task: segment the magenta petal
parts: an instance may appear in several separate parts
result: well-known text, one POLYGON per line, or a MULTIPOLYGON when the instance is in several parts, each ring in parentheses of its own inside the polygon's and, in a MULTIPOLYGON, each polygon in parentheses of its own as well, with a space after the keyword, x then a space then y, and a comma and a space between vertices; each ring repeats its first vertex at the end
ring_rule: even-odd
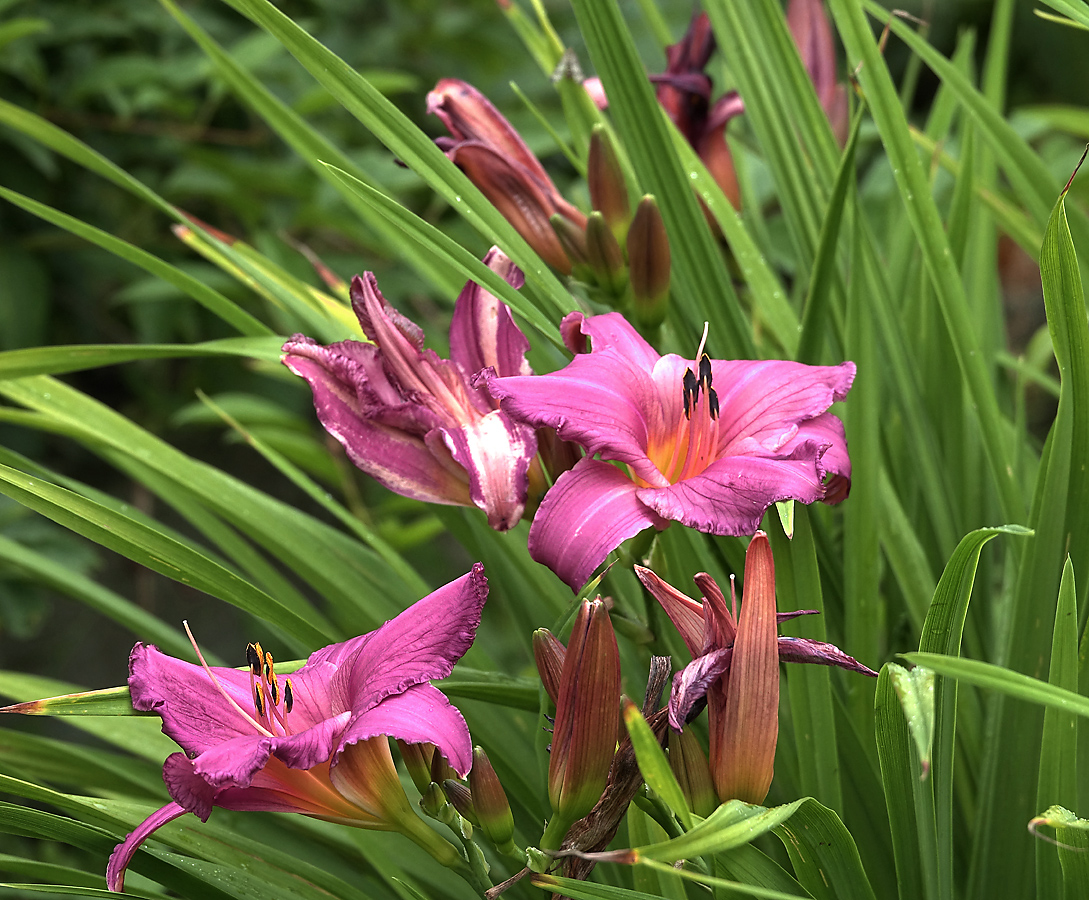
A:
POLYGON ((121 893, 124 889, 124 880, 126 869, 139 846, 154 832, 159 828, 184 814, 186 810, 173 801, 151 815, 127 836, 123 842, 115 847, 109 859, 106 872, 106 881, 108 890, 121 893))
POLYGON ((502 411, 496 410, 461 428, 443 430, 455 461, 465 468, 470 477, 470 496, 474 504, 487 514, 490 528, 500 531, 508 530, 519 522, 523 514, 528 487, 528 471, 530 463, 537 451, 537 438, 533 428, 513 421, 502 411))
POLYGON ((704 532, 719 535, 742 535, 755 533, 767 508, 775 502, 790 499, 811 503, 822 498, 824 491, 814 449, 807 459, 773 459, 742 457, 728 457, 713 463, 700 474, 664 488, 644 488, 637 491, 639 500, 663 518, 675 521, 704 532))
POLYGON ((399 427, 380 423, 368 417, 360 406, 356 387, 348 384, 337 374, 339 368, 335 346, 330 348, 290 341, 285 347, 284 364, 310 384, 318 417, 325 429, 342 444, 353 463, 391 490, 402 495, 430 502, 460 505, 469 505, 469 490, 466 476, 449 459, 446 465, 431 452, 423 437, 422 427, 438 425, 438 419, 425 408, 403 405, 403 414, 415 413, 414 433, 404 430, 405 421, 398 421, 399 427))
POLYGON ((628 360, 633 366, 646 370, 652 369, 659 358, 659 354, 653 348, 620 313, 613 312, 588 318, 579 313, 570 314, 564 321, 568 328, 578 327, 582 334, 591 340, 591 352, 599 352, 606 349, 613 349, 623 358, 628 360))
POLYGON ((659 408, 658 389, 649 371, 637 368, 616 353, 605 352, 579 355, 563 369, 552 374, 525 377, 497 378, 486 373, 483 377, 491 394, 501 401, 501 408, 513 418, 538 427, 553 427, 562 439, 583 444, 589 456, 600 452, 603 457, 639 466, 644 478, 657 471, 646 457, 649 434, 647 412, 652 414, 659 408))
POLYGON ((208 819, 216 799, 216 789, 195 771, 193 761, 181 753, 173 753, 164 761, 163 778, 171 798, 181 807, 197 816, 202 822, 208 819))
POLYGON ((334 708, 349 709, 358 714, 386 698, 416 684, 449 675, 455 663, 472 644, 489 590, 482 564, 475 563, 470 573, 436 590, 367 636, 350 662, 346 662, 333 678, 330 686, 334 708))
POLYGON ((705 629, 703 604, 689 597, 670 585, 649 569, 636 565, 634 569, 637 576, 646 588, 658 601, 682 637, 691 655, 695 658, 703 651, 705 640, 705 629))
POLYGON ((572 469, 562 474, 545 496, 531 526, 528 546, 532 557, 548 567, 576 592, 582 587, 596 568, 619 544, 650 526, 661 528, 666 524, 638 500, 636 485, 621 469, 604 462, 585 457, 572 469))
POLYGON ((669 703, 668 717, 671 727, 678 731, 682 730, 689 714, 698 701, 705 696, 711 684, 728 670, 732 661, 733 647, 727 647, 714 650, 697 658, 674 676, 669 703))
POLYGON ((461 714, 438 689, 429 684, 417 684, 400 693, 388 696, 380 703, 355 717, 346 730, 341 745, 333 759, 333 765, 345 745, 381 735, 387 735, 411 743, 431 743, 440 749, 451 766, 464 778, 472 765, 472 744, 468 729, 461 714))
POLYGON ((832 644, 814 640, 792 637, 778 637, 778 649, 780 661, 834 666, 874 677, 879 674, 853 658, 832 644))
MULTIPOLYGON (((529 341, 514 322, 508 307, 493 295, 474 282, 468 282, 456 301, 450 329, 451 358, 458 366, 467 380, 485 368, 492 367, 499 376, 530 375, 532 370, 524 357, 529 348, 529 341)), ((504 253, 494 246, 483 259, 484 263, 499 274, 516 289, 524 285, 524 275, 504 253)))
MULTIPOLYGON (((288 736, 274 739, 273 753, 290 768, 299 769, 309 769, 329 759, 351 717, 350 711, 344 711, 323 720, 311 727, 288 736)), ((297 727, 295 714, 297 710, 294 706, 292 713, 287 716, 288 724, 297 727)))
POLYGON ((274 739, 260 734, 253 733, 220 742, 193 758, 193 770, 214 789, 230 786, 243 787, 248 785, 256 772, 266 764, 271 753, 274 739))
POLYGON ((713 378, 720 406, 719 428, 721 455, 769 455, 779 453, 784 443, 792 438, 798 425, 826 412, 833 402, 844 399, 855 377, 855 365, 849 361, 833 367, 807 365, 787 361, 767 360, 758 362, 744 361, 712 361, 713 378))
MULTIPOLYGON (((152 712, 162 717, 164 732, 189 753, 198 754, 236 737, 253 736, 253 726, 242 714, 225 702, 222 695, 203 668, 166 655, 152 645, 137 643, 130 654, 129 667, 129 686, 134 708, 144 712, 152 712)), ((222 688, 244 710, 253 710, 248 672, 213 666, 212 671, 222 688)))

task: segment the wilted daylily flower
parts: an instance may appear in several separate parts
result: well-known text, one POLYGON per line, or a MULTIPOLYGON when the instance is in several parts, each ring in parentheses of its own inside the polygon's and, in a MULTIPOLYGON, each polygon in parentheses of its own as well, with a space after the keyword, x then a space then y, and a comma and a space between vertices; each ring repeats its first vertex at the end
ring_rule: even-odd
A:
POLYGON ((786 361, 686 360, 673 354, 662 357, 617 312, 589 318, 577 312, 567 316, 560 328, 575 360, 554 374, 529 377, 484 377, 489 390, 514 419, 555 428, 561 438, 582 444, 587 454, 549 489, 530 529, 529 552, 577 591, 612 549, 649 526, 661 529, 673 521, 716 535, 753 534, 768 506, 780 500, 840 502, 849 490, 850 465, 842 422, 826 410, 847 394, 856 372, 853 362, 825 368, 786 361), (587 337, 592 341, 591 353, 581 353, 587 337))
POLYGON ((587 217, 563 198, 542 166, 513 127, 481 93, 466 82, 450 78, 440 80, 428 95, 427 110, 440 118, 453 137, 441 138, 436 142, 547 263, 565 274, 571 272, 571 262, 549 220, 556 214, 580 232, 585 230, 587 217))
POLYGON ((129 685, 134 708, 162 716, 164 732, 186 751, 168 756, 162 773, 173 801, 148 818, 115 849, 106 872, 109 889, 122 891, 126 867, 142 842, 159 827, 190 811, 205 821, 215 806, 231 810, 295 812, 358 827, 402 832, 447 865, 458 865, 459 853, 414 813, 399 782, 386 737, 435 744, 458 773, 465 776, 472 764, 472 744, 463 717, 429 681, 447 676, 474 640, 488 588, 480 563, 468 574, 433 592, 375 631, 312 653, 304 667, 285 679, 274 671, 272 656, 253 643, 247 649, 250 670, 193 665, 163 654, 153 646, 137 643, 130 657, 129 685))
POLYGON ((733 597, 730 606, 713 578, 703 572, 694 578, 704 595, 702 602, 694 601, 662 580, 651 570, 636 566, 636 573, 676 626, 694 660, 675 676, 669 703, 669 724, 679 732, 705 697, 709 716, 711 776, 720 802, 735 799, 761 804, 771 783, 778 726, 779 662, 801 662, 835 666, 876 677, 876 673, 829 643, 778 635, 777 622, 815 611, 776 614, 773 556, 766 535, 758 531, 747 549, 740 617, 733 597))
MULTIPOLYGON (((379 291, 373 274, 367 273, 351 282, 352 305, 370 343, 349 340, 326 346, 298 334, 283 346, 283 363, 310 383, 319 420, 342 443, 353 462, 392 491, 429 502, 480 507, 493 529, 506 530, 518 523, 525 509, 530 466, 538 448, 534 430, 511 420, 483 389, 473 387, 473 377, 487 366, 504 375, 528 375, 532 372, 524 356, 529 344, 503 303, 472 281, 465 286, 455 306, 450 335, 451 360, 444 360, 423 346, 422 331, 388 304, 379 291)), ((516 288, 523 284, 522 272, 495 247, 483 260, 516 288)))

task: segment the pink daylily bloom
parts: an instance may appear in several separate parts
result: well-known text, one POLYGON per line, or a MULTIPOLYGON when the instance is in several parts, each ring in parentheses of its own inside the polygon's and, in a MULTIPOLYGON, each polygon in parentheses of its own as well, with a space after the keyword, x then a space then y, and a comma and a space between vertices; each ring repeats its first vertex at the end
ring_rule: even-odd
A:
POLYGON ((577 591, 613 548, 648 527, 665 528, 671 520, 717 536, 754 533, 769 505, 784 500, 839 502, 849 490, 850 464, 842 422, 826 410, 847 394, 856 372, 853 362, 827 367, 772 360, 686 360, 676 355, 660 356, 618 312, 587 318, 577 312, 566 316, 560 330, 576 357, 566 367, 550 375, 501 377, 485 372, 483 379, 504 410, 518 421, 555 428, 561 438, 582 444, 587 455, 554 482, 535 517, 528 540, 531 554, 577 591), (591 353, 578 352, 590 338, 591 353))
POLYGON ((815 610, 776 613, 774 564, 767 536, 757 531, 746 553, 743 599, 739 616, 734 596, 729 604, 715 581, 704 572, 694 578, 705 597, 696 602, 662 580, 651 570, 636 566, 636 575, 662 606, 682 636, 694 660, 675 676, 668 707, 669 724, 678 731, 706 705, 709 718, 711 775, 720 802, 736 798, 752 803, 762 803, 772 780, 778 726, 779 662, 801 662, 835 666, 875 677, 876 673, 829 643, 777 635, 777 623, 815 610))
MULTIPOLYGON (((424 346, 421 330, 387 303, 370 272, 351 281, 352 306, 370 343, 349 340, 326 346, 298 334, 283 346, 283 363, 310 383, 321 425, 342 443, 353 463, 397 494, 436 503, 479 507, 487 514, 490 527, 505 531, 519 522, 526 505, 529 467, 538 449, 534 430, 511 420, 484 389, 472 386, 474 377, 485 366, 507 376, 532 374, 525 357, 529 343, 512 319, 509 308, 474 282, 468 282, 458 298, 450 330, 451 360, 443 360, 424 346)), ((515 287, 523 285, 523 274, 502 252, 493 247, 483 261, 515 287)))
POLYGON ((400 785, 390 752, 387 735, 412 743, 429 742, 441 750, 452 768, 464 777, 472 765, 472 743, 463 717, 429 680, 446 677, 474 639, 488 590, 482 564, 476 563, 470 573, 433 592, 373 632, 314 652, 300 669, 285 679, 275 673, 271 656, 254 643, 247 648, 249 670, 194 665, 169 656, 150 645, 137 643, 129 659, 129 686, 134 708, 162 716, 164 732, 185 751, 166 758, 162 775, 173 801, 149 817, 115 849, 106 872, 109 889, 122 891, 126 867, 142 842, 159 827, 189 811, 206 821, 214 806, 233 810, 294 812, 364 828, 400 831, 427 848, 445 853, 444 842, 414 814, 400 785))

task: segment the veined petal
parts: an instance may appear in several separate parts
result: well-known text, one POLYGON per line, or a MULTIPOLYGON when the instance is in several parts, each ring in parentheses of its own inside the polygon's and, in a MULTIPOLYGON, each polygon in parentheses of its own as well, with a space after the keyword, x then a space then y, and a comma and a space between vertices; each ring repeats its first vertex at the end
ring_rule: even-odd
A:
POLYGON ((423 407, 415 406, 417 421, 411 431, 405 429, 402 415, 396 427, 375 421, 360 406, 357 393, 338 378, 330 363, 329 349, 315 345, 305 348, 310 355, 301 356, 301 344, 294 342, 285 346, 290 350, 282 361, 294 372, 307 380, 313 392, 316 412, 324 428, 342 444, 353 463, 391 490, 402 495, 430 502, 459 505, 470 505, 468 478, 450 459, 445 465, 441 457, 432 453, 424 438, 425 428, 433 428, 440 423, 433 413, 423 407))
MULTIPOLYGON (((530 342, 515 323, 507 306, 475 282, 470 281, 465 286, 456 302, 450 328, 450 344, 451 358, 458 366, 467 380, 485 368, 492 367, 499 376, 532 375, 532 370, 525 358, 530 342)), ((494 246, 484 257, 483 262, 500 275, 517 290, 524 284, 524 275, 503 252, 494 246)))
POLYGON ((469 731, 461 714, 438 689, 429 684, 417 684, 398 694, 392 694, 376 705, 354 717, 343 735, 341 744, 333 758, 334 766, 346 745, 381 735, 391 736, 410 743, 430 743, 439 748, 452 768, 463 778, 472 766, 472 745, 469 731))
POLYGON ((536 433, 532 427, 515 422, 501 410, 495 410, 460 428, 444 429, 445 438, 455 461, 469 473, 471 500, 487 514, 490 527, 504 532, 518 523, 524 511, 528 487, 528 471, 530 463, 537 451, 536 433))
POLYGON ((638 500, 636 486, 624 472, 608 463, 584 457, 575 467, 562 475, 548 492, 532 523, 528 544, 531 556, 548 567, 577 592, 610 551, 649 526, 664 527, 664 522, 638 500))
POLYGON ((698 702, 705 697, 711 684, 729 670, 733 655, 733 647, 718 648, 697 658, 674 676, 668 707, 668 716, 671 727, 678 731, 682 730, 687 721, 689 714, 698 702))
MULTIPOLYGON (((199 754, 229 740, 242 737, 257 738, 253 725, 244 715, 225 701, 219 689, 203 668, 166 655, 152 645, 137 643, 129 656, 129 686, 134 708, 140 711, 151 712, 162 717, 164 732, 190 754, 199 754)), ((223 691, 243 710, 252 716, 253 712, 249 672, 214 666, 211 670, 223 691)))
POLYGON ((713 463, 700 474, 663 488, 638 488, 637 493, 640 501, 663 518, 675 521, 704 532, 720 535, 741 535, 753 533, 758 527, 765 511, 773 503, 788 499, 811 503, 823 497, 824 492, 815 448, 808 444, 803 448, 808 458, 792 459, 770 459, 747 457, 728 457, 713 463))
POLYGON ((176 803, 187 811, 196 815, 202 822, 207 820, 215 803, 216 789, 195 771, 193 761, 181 753, 174 753, 167 757, 163 766, 163 778, 169 794, 176 803))
POLYGON ((670 585, 649 569, 636 565, 634 569, 637 576, 644 586, 658 601, 680 634, 693 658, 703 652, 705 640, 705 631, 703 605, 670 585))
POLYGON ((116 846, 110 856, 106 872, 107 889, 114 892, 123 892, 125 872, 138 847, 154 832, 164 825, 186 813, 186 809, 173 802, 166 805, 150 816, 128 835, 122 843, 116 846))
POLYGON ((845 397, 854 379, 855 367, 850 361, 831 367, 806 365, 787 361, 769 360, 756 362, 712 360, 713 379, 720 405, 719 426, 720 455, 774 455, 793 434, 796 426, 825 412, 833 402, 845 397))
POLYGON ((830 643, 808 639, 780 636, 778 640, 779 659, 783 662, 805 663, 833 666, 875 677, 879 674, 830 643))
POLYGON ((263 735, 252 734, 220 742, 193 758, 193 770, 214 789, 230 786, 244 787, 249 784, 254 774, 264 766, 272 752, 273 739, 263 735))
POLYGON ((644 478, 653 478, 656 473, 661 484, 667 483, 647 457, 649 436, 647 411, 655 412, 659 406, 657 387, 649 372, 632 364, 613 351, 578 355, 564 368, 552 374, 522 377, 498 378, 486 373, 483 377, 490 393, 501 401, 501 408, 513 418, 533 425, 553 427, 562 439, 582 444, 590 456, 600 452, 604 459, 615 459, 630 465, 644 478))
POLYGON ((358 714, 410 686, 449 675, 455 663, 466 652, 473 641, 488 592, 483 566, 476 562, 470 572, 431 593, 367 636, 352 659, 344 663, 331 681, 334 708, 349 709, 358 714))
POLYGON ((778 729, 779 667, 773 557, 766 535, 757 531, 746 553, 744 592, 731 663, 721 731, 712 737, 711 767, 716 789, 721 800, 737 798, 750 803, 762 803, 772 780, 778 729))
POLYGON ((830 503, 836 503, 846 498, 850 488, 851 466, 843 423, 839 418, 830 413, 825 413, 801 424, 794 438, 783 449, 792 454, 796 446, 809 442, 824 448, 818 457, 818 467, 824 478, 831 476, 831 481, 826 482, 826 494, 823 499, 830 503))
POLYGON ((599 352, 610 348, 616 350, 619 357, 628 360, 633 366, 650 371, 660 358, 655 350, 621 314, 615 312, 589 317, 577 311, 565 317, 565 325, 571 329, 577 328, 582 334, 591 340, 591 352, 599 352))

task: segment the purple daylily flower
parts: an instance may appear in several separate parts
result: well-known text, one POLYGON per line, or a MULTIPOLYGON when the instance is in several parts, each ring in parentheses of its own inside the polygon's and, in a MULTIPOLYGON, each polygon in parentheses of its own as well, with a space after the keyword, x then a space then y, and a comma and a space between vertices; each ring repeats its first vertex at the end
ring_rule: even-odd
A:
POLYGON ((835 666, 874 677, 878 674, 830 643, 778 635, 778 623, 815 610, 776 613, 773 558, 767 536, 757 531, 746 553, 743 603, 739 616, 735 596, 728 605, 722 590, 710 576, 702 572, 693 579, 704 595, 701 602, 692 599, 662 580, 651 570, 636 566, 636 574, 675 624, 694 660, 675 675, 668 707, 669 724, 678 731, 707 703, 710 733, 710 770, 720 802, 735 798, 761 804, 771 782, 778 729, 779 662, 798 662, 835 666))
POLYGON ((114 851, 106 871, 109 889, 122 891, 125 871, 138 846, 156 829, 189 811, 205 821, 214 807, 246 811, 294 812, 364 828, 400 831, 441 858, 458 859, 457 853, 413 812, 398 779, 386 737, 435 745, 462 777, 472 766, 472 743, 463 717, 429 680, 446 677, 473 642, 488 591, 482 564, 476 563, 470 573, 433 592, 373 632, 314 652, 300 669, 285 679, 275 673, 271 656, 254 643, 247 648, 250 670, 192 665, 162 653, 156 647, 138 642, 131 653, 129 685, 134 708, 162 716, 164 732, 184 750, 167 758, 162 774, 172 801, 143 822, 114 851))
POLYGON ((850 465, 842 422, 826 410, 847 394, 856 372, 853 362, 825 368, 786 361, 711 360, 705 355, 696 363, 672 354, 661 357, 618 312, 587 318, 577 312, 566 316, 560 330, 576 358, 558 373, 529 377, 482 376, 509 416, 527 423, 555 428, 561 438, 584 445, 587 454, 548 491, 528 535, 530 553, 577 591, 612 549, 649 526, 661 529, 673 521, 719 536, 755 533, 768 506, 782 500, 840 502, 849 491, 850 465), (587 337, 592 341, 591 353, 581 353, 587 337))
MULTIPOLYGON (((474 282, 468 282, 456 301, 450 333, 451 360, 441 360, 433 350, 423 348, 423 331, 389 305, 378 289, 373 273, 351 281, 352 306, 370 343, 349 340, 326 346, 298 334, 283 346, 283 363, 310 383, 318 416, 324 427, 343 444, 352 462, 394 492, 427 502, 481 507, 493 529, 506 530, 518 523, 525 509, 530 466, 538 449, 534 430, 511 420, 485 390, 473 386, 474 375, 487 366, 504 376, 533 374, 525 358, 529 343, 512 319, 509 308, 474 282)), ((483 261, 515 287, 523 285, 523 273, 500 251, 493 247, 483 261)))

